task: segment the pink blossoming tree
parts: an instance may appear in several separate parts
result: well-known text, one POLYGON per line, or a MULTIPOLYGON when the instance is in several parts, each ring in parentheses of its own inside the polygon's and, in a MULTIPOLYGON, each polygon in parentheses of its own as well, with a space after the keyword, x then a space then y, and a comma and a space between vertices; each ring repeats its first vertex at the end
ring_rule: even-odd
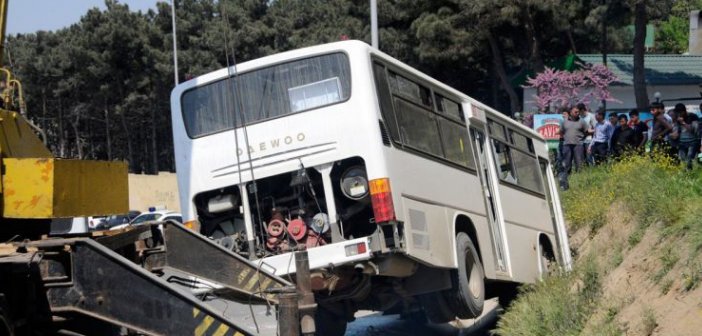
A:
POLYGON ((528 78, 526 88, 534 88, 538 91, 534 98, 539 111, 546 112, 552 107, 557 108, 567 106, 572 106, 581 103, 588 104, 594 100, 617 101, 611 94, 608 89, 609 85, 618 79, 611 70, 601 64, 595 65, 586 64, 588 65, 579 64, 582 69, 571 72, 562 70, 556 70, 547 67, 545 71, 539 74, 534 78, 528 78))

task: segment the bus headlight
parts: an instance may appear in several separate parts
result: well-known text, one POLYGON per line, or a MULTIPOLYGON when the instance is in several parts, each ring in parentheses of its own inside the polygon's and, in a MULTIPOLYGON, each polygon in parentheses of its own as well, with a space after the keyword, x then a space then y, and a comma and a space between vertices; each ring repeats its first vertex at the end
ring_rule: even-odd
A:
POLYGON ((347 198, 354 200, 359 200, 367 196, 369 191, 366 173, 364 168, 360 166, 352 166, 345 171, 341 176, 340 184, 342 192, 347 198))

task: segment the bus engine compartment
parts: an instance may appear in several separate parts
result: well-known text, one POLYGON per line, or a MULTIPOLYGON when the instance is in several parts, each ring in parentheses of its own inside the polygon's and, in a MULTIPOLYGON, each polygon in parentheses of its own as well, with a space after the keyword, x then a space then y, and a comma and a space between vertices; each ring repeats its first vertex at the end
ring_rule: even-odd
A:
POLYGON ((299 249, 309 249, 344 240, 368 236, 377 230, 374 219, 365 165, 361 158, 355 157, 335 162, 329 174, 335 204, 336 214, 329 214, 322 170, 317 167, 305 167, 301 162, 297 170, 259 179, 243 184, 246 195, 242 195, 240 185, 231 185, 197 194, 194 198, 201 233, 227 249, 247 257, 252 253, 258 258, 290 252, 299 249), (252 225, 252 238, 247 235, 245 212, 248 208, 252 225), (244 206, 247 199, 249 206, 244 206))

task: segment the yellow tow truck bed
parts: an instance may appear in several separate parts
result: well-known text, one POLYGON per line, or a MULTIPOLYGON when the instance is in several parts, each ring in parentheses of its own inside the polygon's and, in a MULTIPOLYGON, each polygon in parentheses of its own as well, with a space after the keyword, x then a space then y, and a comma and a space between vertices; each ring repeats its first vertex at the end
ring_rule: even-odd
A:
POLYGON ((2 216, 6 218, 54 218, 77 217, 105 214, 119 214, 128 212, 128 197, 127 166, 125 162, 110 162, 79 160, 69 160, 49 158, 6 158, 2 160, 6 170, 2 177, 2 191, 3 201, 2 216))

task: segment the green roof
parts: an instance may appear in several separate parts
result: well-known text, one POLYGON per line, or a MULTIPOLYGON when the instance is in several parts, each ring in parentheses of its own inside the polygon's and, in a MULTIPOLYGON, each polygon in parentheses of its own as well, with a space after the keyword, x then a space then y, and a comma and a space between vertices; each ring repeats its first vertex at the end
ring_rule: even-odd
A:
MULTIPOLYGON (((656 54, 646 54, 644 60, 646 82, 650 85, 695 85, 702 84, 702 56, 690 55, 656 54)), ((619 79, 617 83, 621 85, 633 85, 633 55, 629 54, 613 54, 607 56, 607 65, 619 79)), ((590 64, 603 64, 602 54, 580 54, 576 56, 580 62, 590 64)))
MULTIPOLYGON (((560 70, 573 71, 580 68, 575 64, 576 60, 576 56, 570 53, 569 55, 548 61, 545 62, 545 67, 552 68, 556 70, 560 70)), ((516 87, 526 84, 527 78, 534 78, 536 75, 533 70, 522 70, 522 71, 514 75, 511 81, 512 85, 516 87)))

